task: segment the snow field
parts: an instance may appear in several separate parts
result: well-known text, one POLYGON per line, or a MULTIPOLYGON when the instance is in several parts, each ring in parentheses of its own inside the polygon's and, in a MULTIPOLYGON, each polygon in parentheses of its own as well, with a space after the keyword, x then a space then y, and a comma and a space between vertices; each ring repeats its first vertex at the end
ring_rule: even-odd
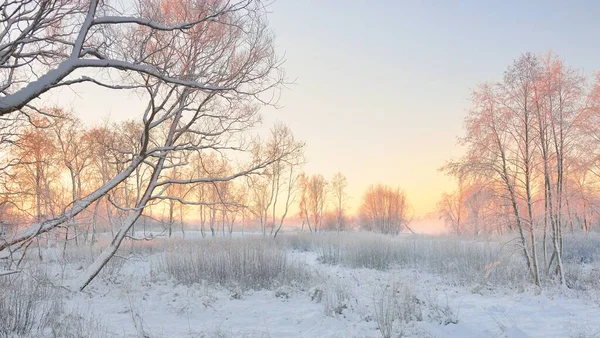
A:
POLYGON ((480 239, 402 235, 393 238, 366 233, 318 234, 286 234, 277 240, 252 236, 240 238, 192 239, 172 238, 126 243, 93 283, 82 293, 70 293, 60 287, 62 283, 76 277, 101 249, 101 245, 90 247, 49 248, 44 250, 42 263, 32 254, 24 263, 22 274, 0 277, 0 337, 452 337, 600 337, 600 287, 598 236, 571 236, 565 239, 565 260, 569 288, 560 288, 549 276, 541 290, 532 287, 523 271, 519 258, 508 237, 480 239))

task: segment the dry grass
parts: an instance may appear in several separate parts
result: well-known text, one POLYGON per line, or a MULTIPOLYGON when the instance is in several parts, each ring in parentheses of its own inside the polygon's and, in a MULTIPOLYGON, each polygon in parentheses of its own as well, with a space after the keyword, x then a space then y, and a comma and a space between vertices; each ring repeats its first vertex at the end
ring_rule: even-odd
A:
POLYGON ((189 285, 205 281, 230 288, 253 289, 271 289, 282 285, 295 286, 307 286, 312 278, 312 273, 306 265, 289 257, 287 252, 271 240, 259 238, 230 239, 224 238, 210 240, 190 241, 174 250, 167 251, 153 268, 153 274, 165 273, 174 278, 177 282, 189 285))
MULTIPOLYGON (((384 270, 394 267, 413 269, 442 276, 452 284, 463 286, 485 285, 506 287, 510 289, 523 290, 530 286, 528 275, 518 244, 514 237, 498 236, 483 238, 474 238, 451 236, 400 235, 395 237, 363 232, 337 234, 333 233, 311 234, 292 234, 284 236, 281 243, 289 249, 300 250, 311 250, 317 253, 319 261, 326 264, 342 265, 354 268, 366 268, 384 270)), ((597 279, 600 269, 600 234, 567 234, 564 241, 564 261, 568 286, 583 290, 588 290, 598 287, 597 279)), ((550 281, 554 283, 552 276, 545 275, 546 282, 550 281)), ((539 261, 543 264, 540 242, 539 261)))
POLYGON ((0 337, 4 338, 13 337, 60 337, 64 338, 87 337, 110 337, 108 333, 97 320, 87 314, 83 315, 65 310, 64 303, 65 291, 53 286, 45 274, 40 269, 33 269, 26 274, 22 274, 0 277, 0 337))

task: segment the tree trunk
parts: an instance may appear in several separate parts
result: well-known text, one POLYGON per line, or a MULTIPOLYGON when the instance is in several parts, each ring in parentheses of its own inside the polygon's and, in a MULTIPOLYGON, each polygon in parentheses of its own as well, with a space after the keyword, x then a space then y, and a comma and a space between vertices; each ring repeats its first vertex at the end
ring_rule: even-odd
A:
POLYGON ((166 155, 162 155, 159 159, 155 167, 146 190, 139 201, 137 202, 133 212, 129 215, 116 234, 111 242, 88 268, 74 281, 70 285, 66 285, 72 290, 77 290, 81 291, 91 282, 114 255, 128 232, 142 214, 145 207, 152 195, 166 159, 166 155))

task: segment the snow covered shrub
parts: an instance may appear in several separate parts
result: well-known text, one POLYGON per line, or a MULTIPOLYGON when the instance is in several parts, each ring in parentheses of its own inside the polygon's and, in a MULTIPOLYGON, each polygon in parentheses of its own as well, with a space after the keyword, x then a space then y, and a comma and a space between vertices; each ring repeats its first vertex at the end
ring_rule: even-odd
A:
POLYGON ((592 264, 600 262, 600 234, 596 233, 585 234, 577 233, 575 234, 570 234, 563 237, 563 263, 568 264, 592 264))
MULTIPOLYGON (((60 268, 61 272, 61 279, 65 280, 70 278, 74 278, 77 272, 85 267, 89 266, 101 252, 102 247, 98 245, 87 246, 89 245, 76 246, 67 246, 66 250, 63 250, 63 248, 57 249, 46 250, 45 254, 50 262, 56 262, 60 268)), ((113 280, 116 275, 121 271, 126 259, 124 259, 125 254, 119 251, 119 253, 111 258, 105 266, 100 272, 98 276, 106 280, 113 280)))
POLYGON ((341 238, 336 239, 329 237, 326 240, 322 240, 318 248, 318 261, 325 264, 337 265, 342 263, 343 254, 342 250, 344 250, 344 245, 342 242, 341 238))
POLYGON ((341 283, 333 281, 329 281, 326 285, 323 291, 322 296, 322 300, 325 314, 328 316, 341 315, 344 309, 348 309, 348 302, 350 298, 346 286, 341 283))
POLYGON ((309 289, 308 293, 312 302, 318 303, 322 303, 325 315, 329 316, 333 316, 342 314, 344 309, 347 309, 349 305, 350 295, 347 285, 335 280, 328 279, 322 284, 316 285, 309 289))
POLYGON ((293 294, 294 292, 295 291, 288 286, 282 286, 278 288, 277 288, 275 292, 275 297, 278 298, 285 300, 289 299, 293 294))
POLYGON ((321 286, 313 286, 313 287, 309 289, 309 296, 313 302, 318 303, 319 303, 322 301, 324 292, 324 288, 321 286))
POLYGON ((600 289, 600 267, 588 267, 578 264, 564 264, 565 272, 565 277, 566 283, 569 288, 581 291, 596 290, 600 289))
MULTIPOLYGON (((489 288, 500 287, 515 290, 526 290, 530 284, 526 265, 523 261, 520 245, 512 235, 496 235, 473 237, 448 235, 440 236, 404 234, 392 236, 364 232, 324 233, 314 234, 302 234, 304 239, 312 239, 312 245, 305 244, 306 248, 310 247, 316 252, 321 263, 358 268, 369 268, 383 270, 396 267, 413 269, 442 276, 449 284, 471 287, 478 292, 489 288)), ((600 269, 600 234, 590 233, 586 234, 569 234, 564 236, 563 255, 567 284, 578 289, 588 289, 597 285, 593 269, 600 269)), ((543 266, 542 235, 538 236, 539 260, 543 266)), ((292 238, 296 241, 299 235, 289 235, 288 240, 292 238)))
POLYGON ((233 300, 239 300, 243 298, 244 291, 239 285, 235 285, 237 286, 231 287, 230 299, 233 300))
POLYGON ((80 313, 65 310, 64 303, 65 291, 52 285, 43 271, 37 267, 33 267, 26 273, 0 277, 0 338, 15 337, 48 337, 77 338, 82 337, 101 338, 110 336, 98 320, 86 313, 80 313))
POLYGON ((315 243, 316 239, 314 234, 308 233, 304 233, 302 234, 284 234, 278 237, 279 240, 285 248, 301 252, 306 252, 314 250, 316 244, 315 243))
POLYGON ((394 260, 394 249, 392 246, 392 239, 388 236, 369 233, 361 233, 357 234, 327 234, 325 238, 321 239, 317 251, 319 255, 318 258, 321 263, 336 265, 340 264, 355 268, 369 268, 383 270, 387 269, 394 260))
POLYGON ((439 301, 430 295, 425 301, 425 305, 427 309, 429 319, 434 322, 441 325, 457 324, 459 320, 458 317, 458 310, 455 311, 449 304, 448 298, 445 299, 445 303, 441 304, 440 305, 439 301))
POLYGON ((444 237, 438 236, 405 235, 392 237, 380 235, 356 236, 346 245, 342 260, 344 264, 353 267, 363 267, 383 270, 394 266, 406 268, 411 268, 436 274, 455 284, 465 285, 480 284, 489 284, 518 287, 526 282, 523 277, 526 272, 519 255, 514 254, 516 249, 499 241, 448 236, 444 237))
POLYGON ((51 333, 51 337, 70 338, 79 338, 83 337, 90 338, 103 338, 117 335, 110 335, 106 328, 96 318, 74 312, 64 314, 59 318, 53 322, 50 329, 51 333))
POLYGON ((396 318, 396 303, 394 297, 389 297, 382 295, 381 297, 377 298, 374 297, 374 305, 375 317, 378 327, 380 333, 383 338, 389 338, 393 336, 396 318))
POLYGON ((300 286, 307 286, 313 275, 307 266, 289 257, 287 253, 272 240, 247 237, 249 238, 216 239, 197 241, 189 241, 190 245, 184 245, 169 251, 153 267, 153 273, 166 273, 174 278, 180 283, 189 284, 199 283, 203 280, 231 288, 236 286, 245 289, 269 289, 283 285, 300 286))
POLYGON ((41 275, 31 278, 21 274, 17 275, 7 276, 0 277, 0 337, 26 336, 31 335, 35 336, 35 332, 40 332, 51 324, 54 316, 59 315, 61 304, 60 299, 56 296, 54 291, 41 275), (38 276, 41 281, 36 281, 38 276))
MULTIPOLYGON (((600 234, 595 232, 591 232, 587 234, 581 233, 568 233, 563 236, 563 250, 562 259, 566 284, 569 288, 581 291, 596 290, 600 288, 600 234)), ((553 268, 549 269, 545 268, 542 270, 551 283, 559 284, 559 280, 556 277, 555 270, 556 272, 555 264, 553 264, 553 268)), ((548 252, 547 261, 554 261, 551 248, 548 252)), ((543 247, 540 239, 539 247, 543 247)))
POLYGON ((396 282, 392 282, 388 285, 384 286, 379 294, 375 294, 373 298, 375 317, 381 336, 385 338, 392 337, 397 327, 404 323, 423 320, 422 303, 414 294, 411 288, 396 282))
POLYGON ((344 263, 349 266, 355 268, 367 268, 381 270, 388 269, 395 259, 395 251, 394 244, 391 238, 386 237, 382 235, 370 236, 362 240, 354 241, 344 255, 344 263))

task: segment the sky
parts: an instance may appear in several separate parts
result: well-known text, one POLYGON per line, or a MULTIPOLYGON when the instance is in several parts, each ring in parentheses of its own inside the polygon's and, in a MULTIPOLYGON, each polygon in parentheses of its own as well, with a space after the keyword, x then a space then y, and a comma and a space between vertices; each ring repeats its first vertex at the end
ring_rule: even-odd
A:
POLYGON ((416 217, 422 217, 433 211, 442 192, 453 190, 454 182, 437 170, 448 160, 461 154, 456 138, 461 134, 462 122, 469 107, 470 90, 480 82, 499 80, 509 64, 525 52, 542 53, 551 50, 559 54, 569 64, 589 74, 600 70, 600 46, 597 42, 600 31, 596 14, 600 13, 600 2, 584 1, 396 1, 322 0, 279 1, 271 6, 269 19, 276 38, 278 49, 286 59, 285 68, 288 77, 296 82, 282 93, 279 110, 270 110, 265 114, 271 119, 283 121, 291 127, 297 137, 307 142, 307 173, 321 173, 330 179, 337 170, 347 175, 352 206, 356 207, 364 190, 372 183, 382 183, 399 186, 405 190, 416 217))
MULTIPOLYGON (((452 180, 437 171, 446 161, 461 154, 457 141, 469 104, 470 90, 480 82, 498 80, 511 62, 524 52, 543 53, 552 49, 570 65, 590 75, 600 70, 600 28, 596 17, 600 10, 600 1, 441 1, 278 0, 269 6, 269 21, 276 38, 277 53, 286 59, 284 66, 288 79, 294 81, 282 94, 278 109, 266 108, 264 112, 266 127, 278 120, 288 124, 298 139, 306 141, 306 172, 323 174, 329 180, 338 170, 348 178, 349 207, 355 210, 365 189, 371 184, 381 183, 404 188, 416 218, 423 217, 434 211, 440 195, 454 187, 452 180)), ((62 103, 72 107, 85 122, 95 123, 108 115, 112 120, 139 115, 141 105, 136 97, 130 94, 105 90, 89 85, 61 89, 56 95, 62 103)))

